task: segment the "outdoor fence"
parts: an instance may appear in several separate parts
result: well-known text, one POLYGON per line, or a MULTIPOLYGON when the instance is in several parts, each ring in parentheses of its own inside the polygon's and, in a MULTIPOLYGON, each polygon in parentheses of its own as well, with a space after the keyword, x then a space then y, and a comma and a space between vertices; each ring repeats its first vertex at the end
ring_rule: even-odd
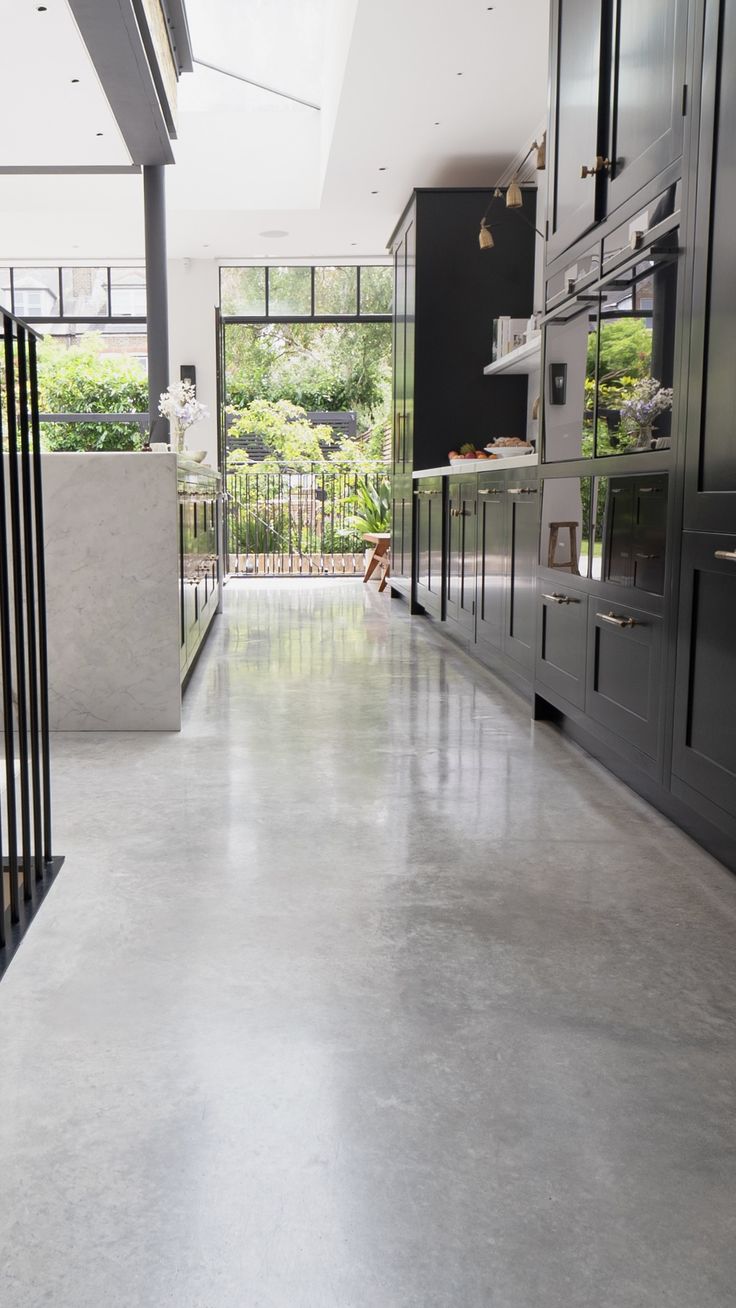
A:
POLYGON ((387 483, 389 466, 383 463, 350 465, 328 462, 302 465, 298 470, 281 467, 271 471, 258 464, 232 472, 227 475, 227 534, 228 572, 235 575, 360 575, 366 546, 362 533, 376 528, 361 520, 361 493, 365 488, 380 493, 387 483))

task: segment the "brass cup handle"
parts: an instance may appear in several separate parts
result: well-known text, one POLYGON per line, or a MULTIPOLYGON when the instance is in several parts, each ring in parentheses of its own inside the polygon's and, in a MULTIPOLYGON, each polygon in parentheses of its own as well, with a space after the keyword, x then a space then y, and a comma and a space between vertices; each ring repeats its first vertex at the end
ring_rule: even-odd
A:
POLYGON ((612 161, 598 154, 594 165, 590 167, 586 165, 581 165, 581 179, 595 176, 602 172, 610 172, 612 165, 612 161))
POLYGON ((537 488, 525 487, 519 488, 510 488, 507 490, 507 494, 512 495, 520 495, 537 494, 537 488))
POLYGON ((559 605, 567 605, 573 603, 580 603, 578 599, 556 592, 550 594, 544 593, 541 597, 559 605))
POLYGON ((736 551, 716 550, 713 556, 717 559, 733 562, 736 562, 736 551))
POLYGON ((608 614, 596 613, 596 617, 600 620, 619 627, 620 628, 631 628, 637 625, 641 625, 637 620, 632 617, 624 618, 611 611, 608 614))
POLYGON ((496 495, 500 494, 499 489, 495 488, 482 488, 478 490, 478 495, 496 495))

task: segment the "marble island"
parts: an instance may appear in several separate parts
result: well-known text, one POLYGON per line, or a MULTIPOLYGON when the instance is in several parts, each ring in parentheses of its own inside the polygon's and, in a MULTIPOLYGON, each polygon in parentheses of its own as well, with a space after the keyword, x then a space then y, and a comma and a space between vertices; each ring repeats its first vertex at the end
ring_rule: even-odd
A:
POLYGON ((50 717, 52 730, 180 730, 182 690, 221 601, 219 474, 178 457, 175 453, 55 453, 42 455, 47 579, 50 717))

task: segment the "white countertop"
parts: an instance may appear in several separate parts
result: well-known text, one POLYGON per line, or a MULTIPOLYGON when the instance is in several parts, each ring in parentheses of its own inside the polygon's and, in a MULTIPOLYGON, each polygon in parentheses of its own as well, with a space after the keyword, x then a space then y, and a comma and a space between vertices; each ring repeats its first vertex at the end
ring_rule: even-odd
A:
POLYGON ((482 471, 487 472, 496 472, 523 467, 537 467, 539 460, 537 453, 529 455, 511 456, 506 458, 465 460, 452 465, 448 464, 438 467, 414 471, 412 475, 414 479, 430 476, 463 475, 482 471))

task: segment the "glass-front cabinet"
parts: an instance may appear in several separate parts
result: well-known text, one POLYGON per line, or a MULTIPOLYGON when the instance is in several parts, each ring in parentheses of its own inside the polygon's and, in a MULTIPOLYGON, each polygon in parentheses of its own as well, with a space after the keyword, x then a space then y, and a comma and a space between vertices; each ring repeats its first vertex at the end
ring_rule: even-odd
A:
POLYGON ((678 273, 677 260, 677 229, 656 240, 652 247, 591 288, 576 295, 549 316, 546 326, 544 393, 544 462, 551 463, 670 449, 671 439, 678 273))
POLYGON ((538 567, 557 574, 561 582, 578 577, 656 596, 664 594, 668 505, 668 474, 652 473, 597 477, 548 477, 543 480, 538 567))

